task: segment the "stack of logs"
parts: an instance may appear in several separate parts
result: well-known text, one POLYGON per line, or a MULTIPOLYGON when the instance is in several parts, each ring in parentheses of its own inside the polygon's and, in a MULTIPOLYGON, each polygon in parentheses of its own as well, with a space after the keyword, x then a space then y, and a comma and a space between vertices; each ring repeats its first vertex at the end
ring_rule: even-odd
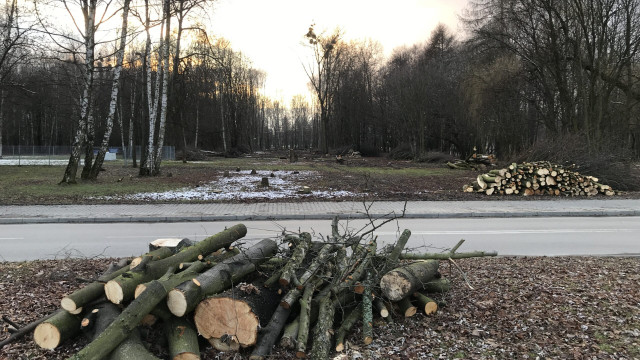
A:
POLYGON ((143 346, 138 330, 140 326, 163 326, 171 359, 200 359, 199 334, 218 350, 231 351, 252 347, 250 359, 266 359, 276 344, 295 350, 298 358, 328 359, 333 338, 336 352, 345 350, 345 338, 355 323, 362 323, 362 343, 369 344, 373 341, 373 313, 390 321, 394 312, 407 316, 415 315, 418 305, 427 315, 435 312, 439 306, 431 294, 449 291, 450 281, 441 277, 438 269, 440 260, 497 255, 483 252, 456 253, 462 241, 447 253, 410 255, 403 252, 411 233, 405 229, 394 245, 379 249, 372 230, 360 235, 339 232, 338 219, 333 219, 332 234, 322 241, 313 241, 310 234, 304 232, 283 236, 281 247, 273 239, 264 239, 247 248, 233 247, 234 243, 246 235, 247 228, 241 223, 194 244, 185 239, 158 247, 126 264, 112 267, 94 282, 64 297, 61 302, 62 309, 44 318, 34 331, 34 341, 43 348, 52 349, 83 332, 92 342, 69 359, 158 359, 143 346), (343 320, 334 324, 336 318, 343 320))
POLYGON ((489 195, 497 194, 506 195, 517 195, 530 196, 534 195, 573 196, 592 196, 600 194, 611 196, 617 194, 610 186, 599 183, 599 178, 583 175, 573 170, 574 166, 566 167, 548 162, 534 162, 532 163, 512 164, 506 168, 493 170, 481 175, 471 184, 463 186, 463 192, 477 192, 489 195))
POLYGON ((473 170, 477 171, 486 169, 488 165, 489 166, 493 166, 496 161, 495 155, 487 155, 474 153, 470 157, 465 160, 457 160, 454 162, 447 162, 448 167, 455 170, 473 170))

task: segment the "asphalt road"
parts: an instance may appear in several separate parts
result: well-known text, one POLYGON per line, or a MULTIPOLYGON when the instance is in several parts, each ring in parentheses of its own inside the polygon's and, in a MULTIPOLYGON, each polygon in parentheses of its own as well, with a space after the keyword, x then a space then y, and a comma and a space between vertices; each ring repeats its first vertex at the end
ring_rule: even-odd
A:
MULTIPOLYGON (((454 246, 462 237, 467 241, 459 251, 486 250, 496 250, 501 255, 555 256, 564 255, 640 255, 640 217, 563 217, 559 218, 507 218, 457 219, 403 219, 387 224, 376 231, 378 241, 384 244, 394 242, 399 231, 406 228, 412 230, 412 236, 407 247, 419 252, 435 252, 454 246)), ((190 222, 186 223, 121 223, 99 224, 46 224, 0 225, 0 261, 15 261, 72 257, 112 256, 117 257, 137 255, 146 252, 148 242, 158 238, 175 237, 187 237, 193 240, 200 240, 238 222, 190 222)), ((262 221, 247 221, 248 234, 244 241, 248 243, 279 234, 283 229, 309 231, 317 235, 330 233, 330 220, 293 220, 276 222, 262 221)), ((359 220, 341 224, 355 231, 366 225, 366 221, 359 220)))

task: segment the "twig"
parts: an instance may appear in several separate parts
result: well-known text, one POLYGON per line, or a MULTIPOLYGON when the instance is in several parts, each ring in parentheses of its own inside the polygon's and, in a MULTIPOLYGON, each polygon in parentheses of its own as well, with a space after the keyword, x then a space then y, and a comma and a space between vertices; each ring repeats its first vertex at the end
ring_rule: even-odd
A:
POLYGON ((448 260, 456 267, 461 274, 466 284, 471 290, 475 290, 471 285, 469 282, 465 273, 453 259, 449 258, 448 260))

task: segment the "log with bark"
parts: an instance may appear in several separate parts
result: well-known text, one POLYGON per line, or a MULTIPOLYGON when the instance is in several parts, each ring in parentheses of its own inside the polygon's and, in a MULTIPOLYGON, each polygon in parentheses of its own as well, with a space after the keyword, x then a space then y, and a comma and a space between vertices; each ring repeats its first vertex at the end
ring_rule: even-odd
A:
POLYGON ((36 326, 34 333, 34 340, 38 346, 47 349, 54 349, 66 340, 73 338, 80 333, 80 325, 82 318, 80 315, 75 315, 63 310, 56 313, 36 326))
POLYGON ((421 289, 424 284, 439 277, 438 266, 438 261, 434 260, 426 260, 417 262, 397 268, 385 274, 380 281, 380 287, 385 297, 392 301, 399 301, 404 298, 421 289))
POLYGON ((194 310, 200 301, 204 299, 206 296, 215 294, 231 286, 243 277, 255 271, 258 265, 266 261, 276 253, 277 249, 277 244, 274 240, 268 239, 264 239, 243 252, 218 264, 189 281, 184 282, 177 286, 169 292, 167 299, 167 304, 171 312, 176 316, 180 317, 194 310))
POLYGON ((180 263, 191 262, 197 260, 199 256, 205 256, 223 247, 228 247, 235 241, 245 236, 247 230, 244 225, 239 224, 207 238, 197 244, 186 248, 172 256, 165 258, 161 260, 153 261, 141 267, 142 263, 135 268, 107 282, 104 287, 105 294, 109 300, 115 304, 120 304, 133 299, 136 286, 143 283, 159 278, 165 274, 166 270, 170 267, 177 267, 180 263))
MULTIPOLYGON (((246 249, 231 246, 232 242, 246 233, 244 226, 232 228, 195 245, 186 245, 181 251, 156 249, 144 255, 134 269, 116 269, 119 275, 110 281, 122 288, 122 311, 109 301, 97 306, 85 305, 84 319, 61 310, 39 326, 35 338, 46 346, 53 347, 82 330, 94 340, 70 359, 156 359, 144 347, 137 333, 138 326, 155 326, 160 320, 164 323, 161 328, 167 338, 168 352, 172 359, 199 359, 198 332, 218 350, 227 351, 253 346, 250 359, 266 359, 279 339, 283 347, 294 348, 298 358, 327 359, 334 348, 331 340, 336 336, 335 351, 344 351, 346 336, 355 325, 362 326, 360 341, 366 345, 374 341, 374 318, 379 317, 391 320, 389 304, 394 303, 404 316, 413 316, 418 308, 428 314, 436 312, 443 293, 450 289, 452 283, 439 277, 437 258, 453 263, 454 258, 496 255, 482 252, 456 253, 463 240, 446 253, 412 255, 402 253, 411 233, 406 229, 394 244, 379 251, 374 232, 340 233, 337 219, 333 220, 331 234, 324 243, 312 242, 309 233, 283 236, 292 246, 275 257, 278 249, 277 241, 265 239, 246 249), (128 289, 135 284, 135 299, 126 304, 128 289), (265 287, 263 283, 269 278, 280 287, 265 287), (408 258, 430 259, 412 262, 408 258)), ((506 178, 506 174, 493 172, 481 179, 486 183, 506 178)))
POLYGON ((497 194, 506 195, 516 195, 521 194, 525 196, 541 195, 564 196, 592 196, 600 194, 607 196, 612 196, 620 193, 613 190, 610 186, 601 184, 596 177, 583 175, 576 171, 572 165, 568 167, 543 161, 529 163, 511 164, 506 168, 498 170, 492 170, 488 173, 479 175, 474 182, 463 186, 463 192, 477 192, 489 195, 497 194))
POLYGON ((206 339, 217 349, 221 351, 237 350, 241 347, 248 347, 256 344, 259 329, 266 326, 268 321, 278 305, 280 300, 276 290, 265 288, 259 283, 252 284, 241 284, 220 294, 209 297, 199 303, 194 314, 194 318, 198 333, 206 339))

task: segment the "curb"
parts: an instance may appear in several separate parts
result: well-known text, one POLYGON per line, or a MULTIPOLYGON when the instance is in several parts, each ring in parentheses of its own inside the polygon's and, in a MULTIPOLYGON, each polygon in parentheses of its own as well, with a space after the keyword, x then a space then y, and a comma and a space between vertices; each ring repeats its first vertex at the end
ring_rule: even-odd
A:
MULTIPOLYGON (((290 215, 225 215, 211 216, 207 215, 201 216, 171 216, 95 217, 59 218, 35 217, 7 218, 0 218, 0 224, 44 224, 59 223, 64 224, 109 223, 148 223, 199 222, 234 221, 260 221, 283 220, 331 220, 335 215, 351 219, 367 219, 366 215, 361 213, 351 214, 326 214, 290 215)), ((405 214, 404 219, 451 219, 474 218, 516 218, 539 217, 625 217, 640 216, 640 210, 584 210, 582 211, 550 211, 528 212, 467 212, 437 213, 405 214)), ((390 218, 388 213, 375 214, 371 212, 370 216, 377 219, 390 218)))

